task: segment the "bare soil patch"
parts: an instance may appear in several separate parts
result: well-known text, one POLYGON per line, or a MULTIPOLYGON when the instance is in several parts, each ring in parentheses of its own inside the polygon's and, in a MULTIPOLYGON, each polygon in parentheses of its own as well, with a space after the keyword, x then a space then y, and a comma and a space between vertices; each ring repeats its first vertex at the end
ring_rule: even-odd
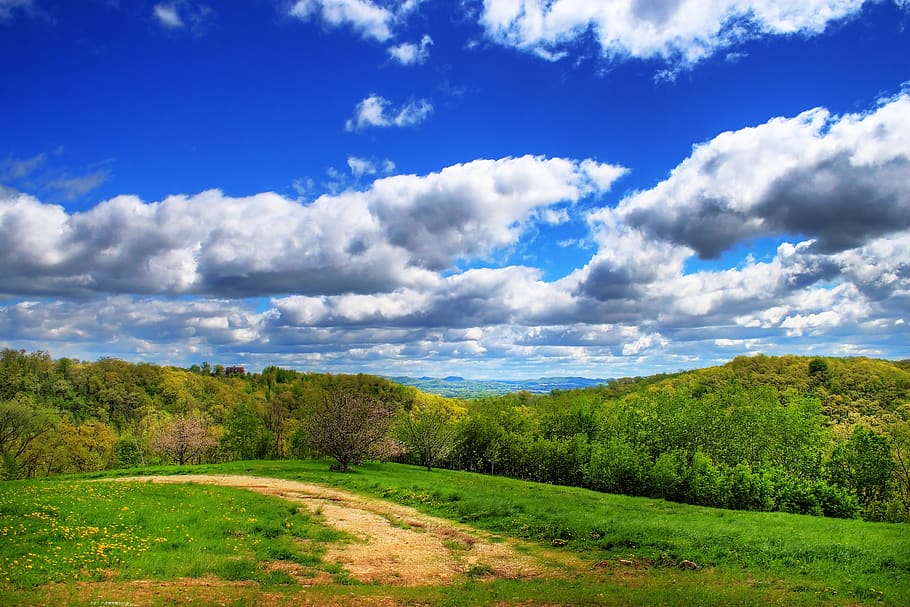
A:
POLYGON ((361 582, 408 586, 447 584, 467 575, 495 578, 523 579, 543 575, 548 569, 533 557, 518 553, 510 541, 496 541, 488 534, 438 518, 423 514, 411 508, 325 486, 272 478, 235 475, 182 475, 178 476, 133 477, 115 480, 166 483, 193 483, 240 487, 300 504, 312 514, 321 516, 325 523, 356 538, 353 542, 339 544, 327 552, 326 559, 340 564, 354 578, 361 582))

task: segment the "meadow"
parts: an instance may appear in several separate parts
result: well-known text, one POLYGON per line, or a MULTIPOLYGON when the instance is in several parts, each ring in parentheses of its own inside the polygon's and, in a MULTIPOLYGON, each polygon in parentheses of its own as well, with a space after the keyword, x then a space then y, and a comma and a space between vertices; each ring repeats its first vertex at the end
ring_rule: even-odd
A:
POLYGON ((504 539, 520 538, 524 550, 552 564, 552 574, 528 580, 485 579, 480 571, 449 584, 418 588, 358 583, 323 554, 330 545, 351 540, 323 523, 319 516, 280 499, 230 487, 103 482, 101 473, 58 480, 4 482, 0 486, 0 604, 97 604, 99 600, 140 604, 258 604, 267 598, 289 604, 369 604, 381 600, 389 604, 452 605, 511 604, 735 605, 764 604, 807 605, 910 604, 910 527, 904 524, 873 523, 776 513, 756 513, 714 509, 446 470, 427 471, 398 464, 367 464, 350 473, 331 472, 327 461, 256 461, 200 466, 143 468, 116 472, 123 475, 200 473, 257 475, 323 484, 381 498, 497 534, 504 539), (273 562, 293 563, 300 575, 290 576, 273 562))

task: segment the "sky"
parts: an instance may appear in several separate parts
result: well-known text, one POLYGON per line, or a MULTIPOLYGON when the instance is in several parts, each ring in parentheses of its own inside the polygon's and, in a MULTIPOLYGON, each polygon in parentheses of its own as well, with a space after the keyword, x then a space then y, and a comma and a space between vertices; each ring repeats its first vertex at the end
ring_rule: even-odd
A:
POLYGON ((691 369, 760 353, 910 359, 910 0, 209 0, 0 0, 0 346, 91 360, 106 356, 185 367, 205 362, 259 369, 271 365, 317 372, 516 379, 552 376, 621 377, 691 369))

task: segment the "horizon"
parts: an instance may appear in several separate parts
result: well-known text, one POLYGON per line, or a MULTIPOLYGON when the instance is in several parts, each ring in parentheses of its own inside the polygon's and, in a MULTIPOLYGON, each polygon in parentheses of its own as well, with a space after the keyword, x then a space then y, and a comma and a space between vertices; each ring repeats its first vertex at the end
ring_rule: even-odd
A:
POLYGON ((460 376, 478 380, 642 376, 715 366, 741 355, 865 356, 893 360, 910 359, 910 3, 904 0, 817 0, 785 8, 773 0, 638 2, 367 0, 71 2, 61 0, 0 0, 0 76, 7 92, 0 105, 0 346, 92 361, 105 356, 186 368, 203 362, 388 376, 460 376))
MULTIPOLYGON (((741 355, 709 365, 660 371, 656 373, 610 376, 566 375, 518 376, 492 376, 488 377, 451 375, 443 376, 392 374, 379 372, 364 373, 392 381, 399 379, 418 381, 427 380, 459 382, 532 382, 542 380, 578 379, 587 381, 608 382, 615 380, 666 374, 683 374, 719 366, 724 366, 734 361, 738 356, 774 358, 793 356, 803 358, 832 358, 844 360, 867 359, 895 363, 910 361, 910 359, 895 359, 861 356, 832 356, 821 354, 806 355, 788 354, 771 355, 761 352, 754 352, 746 355, 741 355)), ((302 369, 270 364, 251 368, 244 365, 227 362, 205 360, 192 362, 186 366, 172 365, 146 360, 133 360, 116 356, 104 356, 94 359, 87 359, 75 357, 67 357, 79 363, 95 363, 106 357, 121 360, 129 364, 150 364, 165 367, 173 367, 189 371, 194 367, 202 368, 207 365, 213 370, 219 365, 226 369, 238 366, 243 368, 246 373, 260 374, 268 367, 293 370, 302 373, 327 374, 348 374, 344 371, 328 371, 311 368, 302 369)), ((19 350, 29 354, 40 351, 50 356, 53 361, 63 358, 45 350, 30 351, 26 350, 19 350)))

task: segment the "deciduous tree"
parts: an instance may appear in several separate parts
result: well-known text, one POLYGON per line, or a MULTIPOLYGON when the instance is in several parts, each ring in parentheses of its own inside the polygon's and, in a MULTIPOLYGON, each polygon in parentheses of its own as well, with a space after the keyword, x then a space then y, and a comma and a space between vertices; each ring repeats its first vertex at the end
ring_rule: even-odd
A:
POLYGON ((186 416, 182 417, 176 417, 158 431, 153 440, 153 447, 161 454, 173 460, 176 464, 199 463, 213 452, 218 447, 218 440, 203 419, 197 416, 186 416))
POLYGON ((52 429, 57 422, 56 416, 48 410, 34 407, 26 398, 20 398, 7 402, 0 402, 0 478, 16 478, 25 474, 36 467, 37 462, 33 461, 37 452, 29 449, 30 445, 37 439, 52 429))
POLYGON ((380 459, 386 456, 391 445, 388 439, 391 417, 388 406, 383 402, 362 394, 344 390, 335 390, 326 394, 321 401, 314 406, 306 422, 307 441, 312 449, 337 461, 339 469, 347 471, 352 464, 357 464, 367 459, 380 459))
POLYGON ((436 406, 402 412, 399 428, 399 434, 411 452, 417 456, 419 463, 429 471, 447 457, 453 448, 458 429, 451 412, 442 407, 436 406))

